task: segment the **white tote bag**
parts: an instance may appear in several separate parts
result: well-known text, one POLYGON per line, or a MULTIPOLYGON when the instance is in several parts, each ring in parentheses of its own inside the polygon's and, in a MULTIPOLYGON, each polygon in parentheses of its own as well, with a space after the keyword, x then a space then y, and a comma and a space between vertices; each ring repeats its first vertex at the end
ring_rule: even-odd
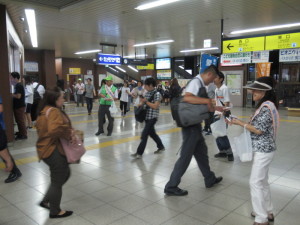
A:
POLYGON ((241 161, 241 162, 245 162, 252 161, 253 156, 252 143, 250 132, 245 128, 244 127, 244 132, 239 136, 238 137, 234 137, 234 143, 236 151, 237 154, 241 161))
POLYGON ((121 117, 121 113, 117 106, 116 107, 115 101, 112 101, 112 103, 109 109, 111 116, 115 118, 117 117, 121 117))
POLYGON ((212 133, 212 134, 215 138, 222 137, 227 135, 226 123, 225 122, 224 116, 221 116, 220 119, 210 125, 212 133))

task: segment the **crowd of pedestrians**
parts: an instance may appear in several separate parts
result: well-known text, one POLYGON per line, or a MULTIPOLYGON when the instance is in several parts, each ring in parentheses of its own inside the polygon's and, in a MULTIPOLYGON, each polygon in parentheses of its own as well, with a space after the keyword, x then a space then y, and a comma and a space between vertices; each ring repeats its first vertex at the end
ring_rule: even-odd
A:
MULTIPOLYGON (((167 104, 182 95, 182 101, 191 104, 206 105, 209 111, 209 117, 205 122, 204 130, 201 123, 182 128, 182 145, 179 157, 176 162, 164 189, 165 194, 171 196, 181 196, 188 195, 188 191, 179 187, 181 180, 194 156, 204 180, 205 187, 210 188, 221 182, 224 178, 216 175, 211 168, 209 163, 208 150, 203 134, 211 135, 210 125, 221 118, 232 106, 228 89, 224 83, 225 75, 214 66, 209 66, 203 73, 198 75, 187 84, 184 93, 175 77, 170 84, 162 85, 153 78, 148 78, 144 81, 132 82, 124 81, 123 87, 119 89, 113 85, 113 76, 107 76, 101 83, 98 94, 89 77, 85 85, 80 78, 75 86, 77 99, 76 104, 84 106, 84 96, 86 101, 88 115, 91 115, 93 107, 93 99, 98 95, 99 99, 98 122, 98 130, 95 135, 103 135, 106 118, 108 121, 107 136, 112 136, 114 124, 114 118, 111 113, 111 109, 117 100, 120 99, 121 116, 125 117, 130 108, 130 104, 132 101, 136 112, 139 107, 145 112, 144 128, 141 134, 141 140, 135 152, 130 155, 136 159, 142 159, 149 135, 155 142, 157 147, 153 154, 162 154, 165 150, 165 146, 155 130, 155 124, 158 122, 161 102, 167 104), (205 94, 199 94, 204 88, 205 94)), ((14 87, 12 93, 14 117, 18 128, 15 139, 20 140, 27 139, 27 129, 31 129, 35 120, 38 137, 36 146, 39 159, 49 166, 51 182, 49 188, 39 206, 50 210, 49 218, 60 218, 72 215, 72 211, 62 210, 60 206, 62 195, 62 187, 70 177, 70 170, 60 138, 64 138, 71 141, 73 129, 70 119, 62 109, 64 102, 64 92, 58 87, 46 90, 39 82, 32 82, 29 76, 24 76, 22 81, 18 72, 12 72, 11 81, 14 87)), ((250 179, 251 198, 253 209, 252 215, 255 219, 254 225, 267 225, 270 221, 274 221, 273 209, 268 181, 268 173, 276 148, 276 139, 279 117, 277 109, 278 105, 274 91, 275 83, 271 77, 264 77, 245 87, 252 92, 253 100, 257 102, 256 111, 248 123, 234 117, 225 119, 227 125, 238 125, 248 130, 251 134, 253 152, 253 161, 250 179)), ((5 182, 10 183, 21 177, 22 175, 8 149, 3 116, 3 103, 0 95, 0 155, 6 166, 6 171, 11 172, 5 182)), ((215 138, 219 152, 214 156, 218 158, 226 158, 230 161, 234 161, 231 145, 227 135, 215 138)))

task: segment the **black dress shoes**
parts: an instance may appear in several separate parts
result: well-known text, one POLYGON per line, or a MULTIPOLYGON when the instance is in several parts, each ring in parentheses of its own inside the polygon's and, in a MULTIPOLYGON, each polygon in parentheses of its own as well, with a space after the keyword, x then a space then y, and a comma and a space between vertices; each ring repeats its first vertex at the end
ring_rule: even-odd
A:
POLYGON ((188 195, 188 191, 186 190, 181 189, 177 187, 177 188, 169 190, 165 189, 164 192, 166 195, 171 196, 183 196, 188 195))
POLYGON ((66 211, 65 213, 61 215, 57 214, 58 215, 51 215, 50 213, 49 217, 52 218, 62 218, 70 216, 73 214, 73 211, 66 211))
POLYGON ((15 181, 19 179, 22 175, 22 174, 19 169, 16 170, 11 172, 8 177, 9 178, 5 179, 5 183, 10 183, 15 181))
POLYGON ((211 183, 213 184, 206 185, 206 188, 210 188, 214 186, 216 184, 220 183, 223 179, 223 177, 219 176, 221 177, 216 177, 215 182, 211 183))
POLYGON ((46 209, 50 209, 49 203, 45 202, 41 201, 43 202, 40 202, 39 206, 40 206, 46 209))

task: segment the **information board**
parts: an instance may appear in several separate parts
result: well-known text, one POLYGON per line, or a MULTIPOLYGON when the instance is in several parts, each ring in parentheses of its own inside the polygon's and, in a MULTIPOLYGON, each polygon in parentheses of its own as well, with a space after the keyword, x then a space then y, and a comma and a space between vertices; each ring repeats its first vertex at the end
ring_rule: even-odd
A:
POLYGON ((169 70, 157 70, 157 79, 171 79, 171 72, 173 71, 169 70))
POLYGON ((137 66, 137 69, 140 70, 154 70, 154 64, 147 64, 147 66, 137 66))
POLYGON ((69 74, 72 75, 77 75, 81 74, 81 68, 69 68, 69 74))
POLYGON ((244 53, 234 53, 222 54, 221 57, 221 63, 224 65, 240 64, 251 63, 251 52, 246 52, 244 53))
POLYGON ((204 70, 210 66, 211 65, 219 66, 218 65, 218 57, 207 54, 202 54, 201 56, 200 73, 200 74, 204 72, 204 70))
POLYGON ((121 56, 117 55, 106 54, 98 53, 97 59, 97 63, 99 64, 110 65, 121 65, 121 56))
POLYGON ((282 49, 293 48, 299 48, 300 46, 300 33, 292 33, 288 34, 284 34, 278 35, 266 36, 266 50, 282 49))
POLYGON ((300 61, 300 48, 296 49, 290 49, 280 50, 279 55, 279 62, 295 62, 300 61))
POLYGON ((265 37, 256 37, 254 38, 249 38, 239 39, 229 40, 223 41, 223 53, 227 53, 244 52, 258 51, 265 50, 265 37))
POLYGON ((269 62, 269 51, 256 51, 252 52, 252 63, 258 63, 269 62))

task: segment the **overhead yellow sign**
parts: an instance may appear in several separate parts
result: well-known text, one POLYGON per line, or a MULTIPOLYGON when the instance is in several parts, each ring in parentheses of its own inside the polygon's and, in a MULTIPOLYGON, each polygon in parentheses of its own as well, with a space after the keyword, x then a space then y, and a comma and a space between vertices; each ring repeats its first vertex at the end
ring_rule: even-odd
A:
POLYGON ((149 64, 146 66, 137 66, 137 69, 142 70, 154 70, 154 64, 149 64))
POLYGON ((223 41, 223 53, 227 53, 244 52, 258 51, 265 50, 265 37, 256 37, 254 38, 247 38, 241 39, 229 40, 223 41))
POLYGON ((300 33, 293 33, 289 34, 284 34, 278 35, 266 36, 266 50, 282 49, 293 48, 299 48, 300 46, 300 33))
POLYGON ((81 74, 81 68, 69 68, 69 74, 75 75, 80 74, 81 74))

